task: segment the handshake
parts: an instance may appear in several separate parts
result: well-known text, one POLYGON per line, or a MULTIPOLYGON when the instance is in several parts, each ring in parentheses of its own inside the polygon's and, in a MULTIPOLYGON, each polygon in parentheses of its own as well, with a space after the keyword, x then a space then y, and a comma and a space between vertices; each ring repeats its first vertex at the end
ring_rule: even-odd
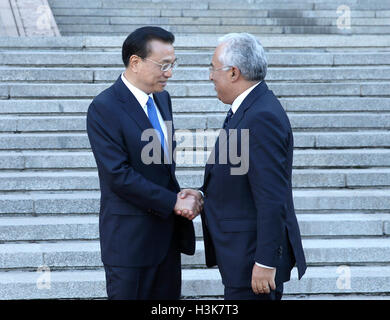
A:
POLYGON ((202 195, 199 191, 191 189, 184 189, 178 193, 177 197, 177 201, 174 210, 175 214, 179 215, 190 220, 193 220, 200 213, 203 208, 203 199, 202 195))

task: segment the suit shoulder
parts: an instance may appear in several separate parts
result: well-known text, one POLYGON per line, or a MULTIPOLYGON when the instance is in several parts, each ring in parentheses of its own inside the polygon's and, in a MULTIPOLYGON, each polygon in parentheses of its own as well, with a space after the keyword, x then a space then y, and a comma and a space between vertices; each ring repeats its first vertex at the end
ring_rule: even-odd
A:
POLYGON ((110 86, 98 94, 92 101, 89 107, 88 111, 98 111, 98 110, 102 112, 107 111, 109 111, 110 107, 117 98, 115 97, 114 90, 113 86, 110 86))
POLYGON ((272 91, 268 91, 264 96, 255 103, 254 108, 250 108, 250 112, 249 117, 251 123, 255 124, 267 122, 289 130, 290 128, 290 123, 286 112, 280 102, 277 98, 272 91))

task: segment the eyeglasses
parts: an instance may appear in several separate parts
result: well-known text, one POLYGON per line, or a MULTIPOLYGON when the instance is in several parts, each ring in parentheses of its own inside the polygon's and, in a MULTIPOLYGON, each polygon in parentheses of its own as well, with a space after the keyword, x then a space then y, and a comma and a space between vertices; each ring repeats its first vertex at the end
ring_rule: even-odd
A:
POLYGON ((165 72, 171 69, 171 68, 174 69, 178 66, 177 60, 176 59, 173 63, 169 63, 161 64, 151 59, 145 58, 144 59, 152 62, 157 65, 161 66, 161 71, 164 72, 165 72))
POLYGON ((226 71, 230 69, 231 68, 233 67, 231 66, 223 66, 219 68, 215 69, 214 66, 210 65, 209 67, 209 71, 210 73, 214 73, 214 72, 222 70, 226 71))

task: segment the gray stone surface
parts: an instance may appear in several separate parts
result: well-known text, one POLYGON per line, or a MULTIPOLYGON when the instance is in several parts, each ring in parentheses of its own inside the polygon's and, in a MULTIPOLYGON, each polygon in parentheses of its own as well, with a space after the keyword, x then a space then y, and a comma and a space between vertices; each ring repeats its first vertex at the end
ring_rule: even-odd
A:
MULTIPOLYGON (((99 190, 99 185, 97 172, 70 171, 66 172, 48 172, 38 173, 32 172, 22 173, 0 173, 0 191, 30 191, 47 190, 51 191, 72 190, 99 190)), ((294 169, 292 181, 294 188, 321 188, 372 187, 376 186, 389 187, 389 169, 321 169, 294 169)), ((204 172, 201 167, 200 170, 191 170, 177 171, 176 175, 182 188, 191 188, 195 186, 201 186, 203 183, 203 176, 204 172)), ((192 165, 188 160, 187 165, 192 165)))
POLYGON ((388 191, 384 189, 372 190, 359 189, 353 190, 328 190, 326 193, 322 190, 312 190, 308 191, 298 190, 294 190, 294 205, 296 210, 308 211, 319 210, 345 210, 349 211, 354 210, 362 211, 367 210, 386 210, 390 209, 390 198, 388 195, 388 191))
MULTIPOLYGON (((325 192, 321 189, 294 190, 294 200, 295 208, 299 213, 300 211, 313 213, 317 211, 338 211, 338 210, 350 212, 355 211, 361 212, 366 210, 370 212, 374 212, 379 210, 388 211, 390 208, 390 197, 387 190, 376 189, 338 190, 330 189, 325 192)), ((23 213, 54 214, 58 213, 71 214, 97 213, 99 209, 99 201, 100 193, 95 192, 78 191, 77 193, 34 193, 30 194, 0 195, 0 203, 2 204, 1 213, 23 213)))
MULTIPOLYGON (((315 129, 320 128, 324 131, 329 131, 334 128, 339 128, 354 129, 361 128, 384 129, 390 127, 390 116, 385 115, 363 114, 325 114, 321 115, 315 114, 307 114, 303 115, 291 114, 289 118, 293 129, 315 129)), ((86 131, 86 116, 54 116, 22 116, 16 117, 6 116, 0 117, 0 132, 53 132, 86 131)), ((206 114, 202 115, 196 114, 177 114, 173 116, 175 128, 180 129, 220 129, 225 117, 225 113, 220 114, 206 114)))
POLYGON ((90 149, 90 144, 87 136, 85 133, 81 133, 49 134, 44 133, 40 134, 30 133, 21 135, 9 134, 2 134, 0 142, 0 150, 26 150, 37 149, 41 150, 68 149, 90 149))
MULTIPOLYGON (((0 241, 59 240, 95 240, 99 238, 98 225, 98 215, 88 215, 78 216, 74 214, 69 216, 65 215, 30 217, 23 217, 19 216, 11 217, 0 217, 0 241)), ((381 236, 389 233, 388 225, 390 221, 390 214, 359 214, 355 213, 333 214, 298 214, 297 217, 303 238, 324 237, 340 238, 344 236, 381 236)), ((194 221, 195 233, 197 238, 200 239, 204 236, 199 215, 194 221)))
POLYGON ((390 145, 388 131, 371 131, 369 132, 360 131, 356 132, 343 132, 321 133, 317 133, 315 143, 316 147, 321 148, 335 148, 358 147, 386 147, 390 145))
POLYGON ((294 153, 293 167, 339 167, 344 166, 349 167, 374 166, 379 167, 384 166, 388 166, 390 162, 389 157, 389 151, 386 149, 351 149, 347 150, 296 150, 294 153))
MULTIPOLYGON (((106 298, 104 271, 97 271, 82 271, 50 272, 50 288, 44 285, 42 272, 4 272, 0 274, 1 292, 2 297, 6 296, 10 299, 18 299, 25 298, 29 299, 60 298, 106 298)), ((350 269, 339 269, 339 265, 333 267, 312 267, 308 268, 306 275, 302 280, 298 281, 295 268, 289 282, 285 284, 285 294, 355 294, 371 292, 373 294, 379 294, 389 292, 388 277, 388 267, 350 267, 350 269), (342 275, 346 275, 347 270, 351 274, 350 282, 338 281, 342 275)), ((223 295, 223 288, 218 270, 214 269, 202 270, 183 270, 183 278, 182 295, 186 297, 203 296, 209 296, 214 297, 223 295)))
MULTIPOLYGON (((47 82, 54 81, 94 82, 114 82, 123 71, 123 68, 95 68, 92 70, 85 68, 59 68, 55 67, 51 68, 31 68, 25 69, 21 68, 9 67, 0 69, 0 81, 43 81, 47 82)), ((383 67, 351 68, 331 68, 327 67, 297 68, 281 68, 275 67, 268 70, 266 79, 269 81, 292 81, 296 80, 303 81, 308 81, 323 82, 331 80, 390 80, 390 68, 383 67)), ((205 67, 180 67, 174 71, 171 81, 209 81, 209 70, 205 67)))
MULTIPOLYGON (((319 52, 276 52, 270 51, 266 53, 269 67, 286 66, 296 67, 299 66, 333 66, 364 65, 368 66, 373 65, 390 65, 390 52, 347 52, 343 53, 319 52)), ((28 64, 32 66, 67 66, 70 64, 75 67, 82 66, 111 66, 122 67, 123 63, 119 52, 88 52, 84 51, 74 52, 51 51, 47 52, 37 51, 31 51, 30 55, 25 55, 17 51, 10 51, 8 52, 0 52, 0 62, 5 65, 21 65, 28 64)), ((176 55, 181 66, 189 65, 196 66, 201 65, 208 66, 212 57, 212 47, 204 52, 188 52, 177 50, 176 55)), ((94 40, 89 38, 85 40, 94 40)), ((118 47, 120 43, 118 40, 118 47)))
MULTIPOLYGON (((366 35, 351 35, 347 36, 339 35, 273 35, 260 38, 262 45, 269 50, 292 49, 297 49, 301 51, 313 50, 317 51, 325 48, 330 51, 341 50, 348 52, 352 49, 361 48, 365 48, 369 51, 376 49, 389 47, 390 41, 390 37, 387 35, 380 36, 366 35)), ((114 49, 119 50, 124 40, 124 36, 86 36, 64 37, 40 37, 23 37, 19 38, 11 37, 0 37, 0 48, 12 49, 23 48, 57 49, 64 48, 68 49, 89 50, 99 48, 103 48, 107 51, 114 49)), ((216 46, 218 35, 205 35, 201 36, 191 35, 177 35, 174 46, 178 49, 184 49, 199 48, 211 50, 216 46)), ((375 54, 379 53, 376 50, 375 54)))
POLYGON ((73 240, 77 239, 88 240, 99 239, 98 222, 98 217, 93 215, 79 217, 67 216, 41 217, 0 217, 0 241, 26 241, 30 240, 34 241, 39 240, 73 240))
POLYGON ((384 227, 384 234, 386 235, 390 235, 390 224, 389 222, 385 222, 384 227))
MULTIPOLYGON (((28 243, 22 245, 18 244, 0 244, 0 268, 4 269, 27 268, 37 268, 42 265, 46 265, 50 268, 71 267, 102 267, 99 241, 72 241, 60 242, 53 243, 28 243)), ((303 246, 307 263, 311 266, 313 265, 326 264, 330 265, 343 264, 346 260, 350 264, 356 264, 385 263, 389 260, 390 252, 389 239, 374 238, 372 239, 305 239, 303 241, 303 246)), ((203 241, 196 241, 196 253, 192 256, 182 254, 182 266, 186 268, 198 266, 204 266, 205 262, 204 248, 203 241)))
POLYGON ((285 293, 287 294, 295 292, 303 294, 308 293, 319 293, 325 291, 328 293, 340 294, 365 292, 378 293, 384 293, 389 292, 387 277, 388 277, 388 268, 379 266, 361 267, 341 267, 341 264, 333 267, 312 267, 308 268, 306 277, 299 281, 294 273, 292 276, 292 280, 285 285, 285 293), (350 282, 346 279, 350 274, 350 282))
POLYGON ((390 100, 388 99, 368 97, 293 97, 291 98, 282 98, 281 103, 287 111, 294 112, 355 112, 360 111, 362 112, 369 111, 373 112, 378 111, 390 111, 390 100))
POLYGON ((95 213, 99 212, 100 204, 100 193, 88 192, 79 192, 74 194, 71 193, 67 194, 36 194, 33 196, 34 200, 34 209, 37 214, 50 214, 54 213, 69 214, 78 214, 95 213))
POLYGON ((20 196, 16 195, 0 195, 0 213, 3 214, 8 214, 33 213, 34 211, 34 207, 33 200, 28 197, 26 197, 21 199, 20 196))

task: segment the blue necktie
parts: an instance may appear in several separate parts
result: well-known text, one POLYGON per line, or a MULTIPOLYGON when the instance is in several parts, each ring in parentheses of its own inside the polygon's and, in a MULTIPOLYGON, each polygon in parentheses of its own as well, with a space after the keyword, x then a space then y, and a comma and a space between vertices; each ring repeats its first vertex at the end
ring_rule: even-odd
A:
POLYGON ((152 98, 150 96, 147 102, 147 110, 149 119, 153 127, 158 131, 161 144, 164 151, 166 153, 165 145, 164 134, 162 128, 161 128, 157 113, 155 104, 154 103, 152 98))

